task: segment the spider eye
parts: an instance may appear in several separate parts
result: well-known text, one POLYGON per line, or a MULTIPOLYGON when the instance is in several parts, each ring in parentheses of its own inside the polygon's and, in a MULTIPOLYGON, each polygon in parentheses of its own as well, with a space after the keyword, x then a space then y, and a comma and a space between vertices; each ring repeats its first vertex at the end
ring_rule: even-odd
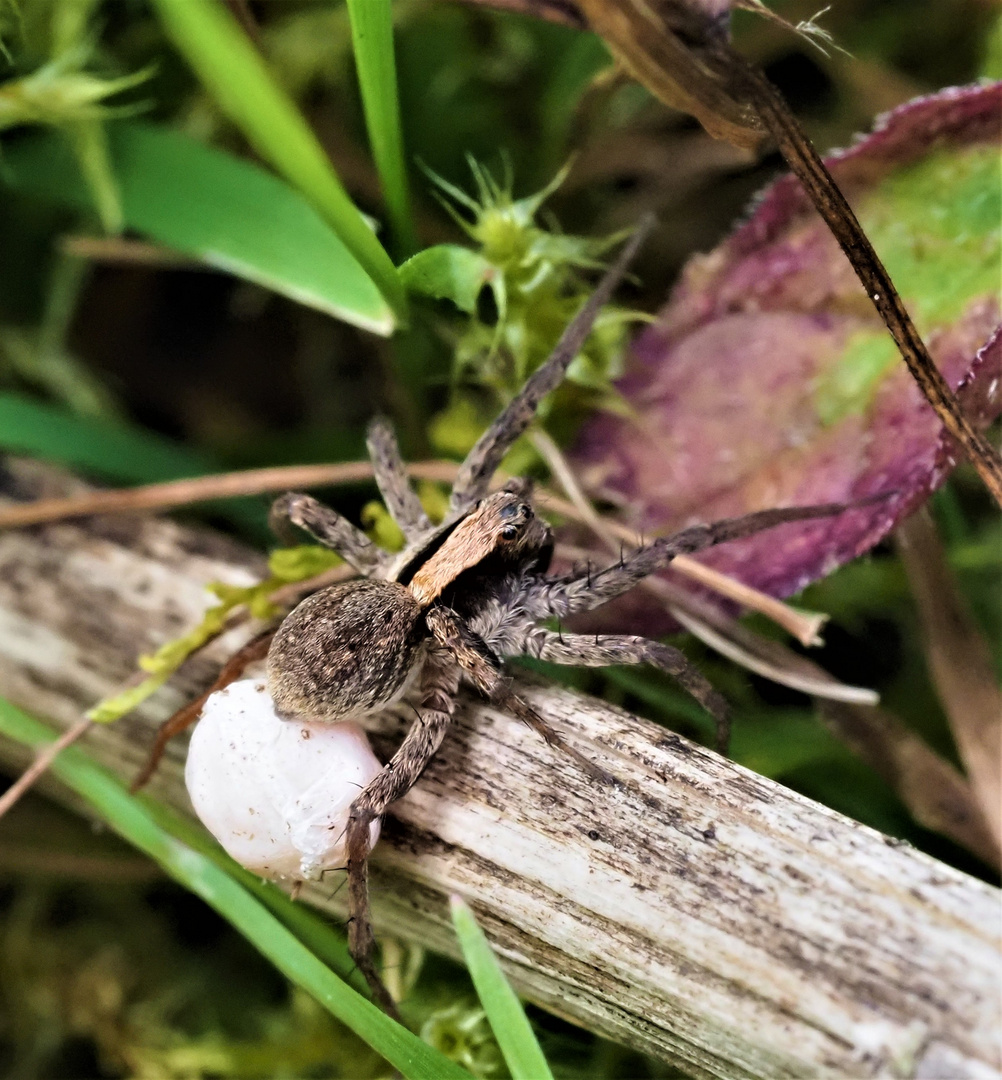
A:
POLYGON ((516 539, 520 530, 514 525, 506 525, 500 530, 500 535, 503 540, 510 541, 516 539))

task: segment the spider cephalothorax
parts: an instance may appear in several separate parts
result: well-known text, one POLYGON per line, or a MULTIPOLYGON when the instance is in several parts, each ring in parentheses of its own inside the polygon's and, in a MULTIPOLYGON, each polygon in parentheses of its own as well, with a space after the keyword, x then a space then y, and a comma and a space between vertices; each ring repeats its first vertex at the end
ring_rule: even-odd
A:
POLYGON ((671 674, 716 717, 720 736, 726 735, 727 711, 724 700, 676 648, 638 636, 572 634, 539 624, 593 609, 625 592, 675 557, 786 522, 831 515, 846 508, 832 505, 763 511, 709 525, 699 525, 642 546, 608 567, 548 575, 552 543, 548 526, 533 512, 530 481, 514 480, 492 495, 489 484, 503 456, 531 422, 541 399, 558 385, 642 239, 639 230, 563 335, 555 350, 477 443, 459 469, 444 522, 433 526, 411 488, 391 428, 380 419, 370 426, 368 443, 377 482, 389 510, 407 538, 402 553, 381 552, 360 530, 309 496, 289 493, 274 503, 273 522, 280 533, 295 524, 340 553, 363 578, 316 592, 293 610, 276 632, 268 656, 269 685, 278 711, 337 721, 387 706, 413 687, 417 717, 394 757, 353 802, 348 823, 349 941, 353 956, 386 1009, 395 1010, 371 960, 373 941, 368 912, 366 863, 371 823, 412 787, 444 737, 463 677, 492 701, 510 710, 555 746, 572 755, 595 781, 613 783, 615 779, 572 749, 510 688, 502 663, 506 657, 526 655, 558 663, 592 666, 647 662, 671 674))

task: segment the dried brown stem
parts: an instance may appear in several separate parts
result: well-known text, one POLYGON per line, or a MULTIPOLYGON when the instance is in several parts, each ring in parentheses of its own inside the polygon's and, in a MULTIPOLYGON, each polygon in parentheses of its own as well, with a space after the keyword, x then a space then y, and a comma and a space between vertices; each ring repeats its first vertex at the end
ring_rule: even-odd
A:
POLYGON ((204 263, 156 244, 127 238, 110 236, 66 235, 59 240, 58 245, 61 252, 67 255, 96 261, 123 265, 146 266, 168 269, 196 269, 211 270, 204 263))
POLYGON ((574 0, 465 0, 468 5, 509 12, 537 18, 547 21, 580 29, 586 28, 586 22, 574 0))
MULTIPOLYGON (((343 463, 296 466, 282 466, 210 475, 126 489, 105 490, 67 498, 45 499, 0 509, 0 529, 22 527, 95 514, 126 513, 168 509, 205 501, 283 491, 288 489, 318 487, 363 482, 373 477, 373 467, 369 460, 343 463)), ((407 467, 410 475, 418 479, 449 482, 456 476, 457 465, 446 461, 415 462, 407 467)))
POLYGON ((957 588, 932 518, 922 509, 901 525, 897 532, 898 547, 918 608, 931 673, 948 718, 958 749, 996 847, 996 866, 1002 856, 1002 695, 998 687, 989 647, 957 588))
POLYGON ((0 817, 6 814, 44 773, 62 750, 79 740, 93 725, 93 721, 84 718, 66 730, 58 739, 42 748, 36 755, 31 764, 0 798, 0 817))
MULTIPOLYGON (((371 461, 360 461, 325 465, 283 466, 219 474, 125 489, 97 491, 78 496, 42 500, 0 508, 0 529, 24 527, 103 513, 132 513, 168 509, 208 500, 278 492, 293 488, 307 488, 361 482, 373 477, 371 461)), ((674 565, 678 570, 740 604, 763 613, 806 645, 814 644, 826 617, 818 613, 802 612, 719 573, 687 557, 678 556, 674 565)), ((442 459, 407 464, 408 474, 417 479, 449 483, 455 478, 459 466, 442 459)), ((580 506, 540 489, 536 502, 570 519, 592 524, 580 506)), ((633 532, 613 521, 604 524, 610 533, 634 545, 639 540, 633 532)), ((497 483, 504 482, 504 474, 498 474, 497 483)))
MULTIPOLYGON (((723 615, 704 601, 660 576, 651 576, 639 583, 639 587, 658 598, 669 613, 691 633, 709 646, 740 665, 777 683, 817 697, 864 704, 876 704, 878 697, 875 691, 842 683, 818 667, 809 672, 788 662, 796 655, 747 629, 734 620, 723 615)), ((571 559, 587 560, 596 558, 594 552, 571 545, 559 544, 556 550, 559 555, 571 559)), ((674 569, 677 558, 670 565, 674 569)))
MULTIPOLYGON (((761 126, 772 138, 849 260, 867 294, 895 342, 913 378, 946 429, 971 460, 995 500, 1002 506, 1002 456, 965 416, 954 393, 934 363, 892 281, 849 204, 783 96, 763 73, 726 43, 708 14, 697 5, 669 0, 579 0, 575 5, 631 74, 664 103, 693 113, 710 134, 741 146, 756 146, 756 127, 761 126)), ((539 15, 542 5, 525 4, 522 10, 539 15)))
POLYGON ((899 718, 881 708, 867 707, 825 700, 818 702, 818 714, 828 730, 877 772, 893 789, 919 824, 954 841, 997 870, 1001 866, 998 846, 980 810, 977 797, 970 783, 955 766, 939 755, 899 718))
MULTIPOLYGON (((414 792, 391 808, 372 862, 374 926, 382 932, 455 956, 457 949, 446 898, 457 891, 472 905, 518 993, 608 1037, 661 1057, 693 1076, 744 1078, 771 1076, 990 1076, 998 1072, 999 891, 616 708, 563 689, 518 681, 513 688, 583 752, 630 783, 605 796, 505 711, 465 698, 442 748, 414 792)), ((71 724, 94 699, 115 691, 137 648, 166 640, 203 615, 205 583, 260 573, 260 557, 204 530, 138 517, 113 530, 89 521, 4 538, 0 548, 0 694, 28 712, 71 724), (98 608, 102 619, 79 617, 98 608)), ((169 708, 163 695, 130 720, 101 728, 88 751, 123 778, 135 772, 137 747, 169 708)), ((378 754, 392 756, 412 718, 401 710, 368 722, 378 754)), ((158 796, 190 814, 179 767, 162 770, 158 796)), ((345 895, 324 883, 304 890, 303 900, 344 916, 345 895)), ((52 489, 53 473, 12 461, 19 489, 52 489)), ((205 689, 206 670, 192 664, 176 680, 175 691, 188 698, 205 689)), ((24 748, 0 739, 4 766, 23 766, 24 748)))

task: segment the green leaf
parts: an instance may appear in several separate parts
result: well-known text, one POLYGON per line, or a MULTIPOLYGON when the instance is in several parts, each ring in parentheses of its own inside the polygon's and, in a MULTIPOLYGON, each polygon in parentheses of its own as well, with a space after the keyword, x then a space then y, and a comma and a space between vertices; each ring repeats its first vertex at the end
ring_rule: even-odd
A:
POLYGON ((212 461, 166 439, 127 426, 74 415, 17 393, 0 393, 0 449, 35 456, 92 472, 119 482, 157 482, 204 474, 213 471, 212 461))
POLYGON ((350 955, 344 934, 336 930, 330 921, 302 903, 296 902, 273 883, 265 880, 236 863, 201 827, 172 809, 149 798, 141 797, 141 802, 159 826, 175 838, 202 854, 253 894, 316 956, 343 979, 367 998, 371 995, 364 978, 350 955))
POLYGON ((381 181, 388 212, 397 241, 403 251, 409 253, 417 247, 412 218, 401 128, 393 39, 391 0, 347 0, 356 65, 370 144, 381 181))
POLYGON ((239 127, 256 151, 302 193, 324 217, 378 287, 400 321, 406 321, 406 296, 395 267, 345 190, 319 142, 294 103, 275 82, 263 58, 225 6, 215 0, 153 0, 166 31, 229 118, 239 127))
POLYGON ((513 1080, 552 1080, 552 1073, 517 996, 509 984, 471 910, 460 897, 453 895, 450 900, 453 922, 465 960, 479 997, 513 1080))
MULTIPOLYGON (((211 460, 167 439, 135 427, 76 415, 14 392, 0 393, 0 450, 29 455, 94 474, 111 481, 124 484, 156 483, 208 474, 217 471, 217 465, 211 460)), ((254 497, 239 497, 202 504, 216 509, 231 520, 255 533, 267 534, 264 509, 254 497)))
POLYGON ((734 761, 755 772, 771 778, 783 778, 798 768, 851 760, 852 753, 823 727, 815 716, 804 710, 788 710, 772 709, 767 712, 743 713, 734 727, 731 738, 730 755, 734 761))
MULTIPOLYGON (((71 747, 59 753, 49 770, 85 801, 122 837, 155 860, 167 873, 219 912, 289 979, 303 988, 410 1080, 469 1080, 470 1074, 421 1041, 341 980, 292 933, 261 901, 217 863, 187 842, 187 832, 180 838, 169 831, 171 817, 165 813, 156 818, 144 800, 130 795, 115 777, 92 761, 80 747, 71 747)), ((35 750, 54 741, 51 730, 0 698, 0 734, 35 750)))
POLYGON ((404 263, 400 268, 401 278, 409 291, 437 299, 449 299, 463 311, 471 314, 475 313, 477 299, 483 286, 491 280, 497 272, 492 264, 476 251, 455 244, 441 244, 423 250, 404 263))
MULTIPOLYGON (((109 149, 119 187, 125 225, 174 249, 376 333, 389 334, 394 326, 393 315, 372 280, 337 235, 296 191, 263 169, 166 128, 144 123, 122 121, 107 126, 109 149)), ((76 208, 91 207, 91 187, 84 182, 67 139, 56 130, 31 134, 5 147, 1 173, 13 187, 76 208)))

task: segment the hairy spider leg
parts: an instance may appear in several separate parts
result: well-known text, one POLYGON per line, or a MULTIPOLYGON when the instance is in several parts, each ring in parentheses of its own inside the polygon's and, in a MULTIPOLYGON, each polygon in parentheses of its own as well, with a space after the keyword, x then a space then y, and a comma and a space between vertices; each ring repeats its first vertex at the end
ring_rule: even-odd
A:
POLYGON ((539 734, 550 746, 572 758, 588 776, 607 784, 620 784, 617 779, 571 746, 526 702, 512 690, 499 660, 479 636, 450 608, 437 604, 427 614, 426 621, 437 642, 452 655, 480 692, 492 703, 505 708, 539 734))
POLYGON ((598 314, 626 273, 628 266, 654 225, 654 216, 648 215, 643 218, 615 261, 604 274, 596 288, 566 328, 550 356, 530 378, 474 446, 460 468, 450 498, 450 516, 462 513, 486 494, 492 477, 508 449, 530 424, 542 399, 561 383, 568 367, 583 346, 598 314))
POLYGON ((638 636, 628 635, 572 634, 535 627, 526 633, 522 642, 514 644, 525 655, 560 664, 594 667, 617 665, 649 664, 669 674, 700 704, 708 711, 715 721, 718 753, 725 754, 729 743, 731 719, 729 706, 724 698, 682 652, 674 647, 638 636))
POLYGON ((279 497, 272 505, 269 517, 270 526, 281 541, 292 543, 296 542, 288 526, 292 524, 308 533, 321 544, 334 550, 362 575, 370 576, 384 564, 384 554, 365 534, 340 515, 309 495, 290 492, 279 497))
POLYGON ((375 480, 389 513, 409 541, 413 540, 429 532, 433 527, 412 487, 400 453, 395 433, 386 417, 376 417, 370 422, 367 432, 367 447, 374 469, 375 480))
POLYGON ((348 935, 350 952, 380 1005, 393 1017, 399 1019, 399 1013, 376 969, 373 958, 374 940, 369 907, 367 859, 369 854, 370 826, 393 803, 413 787, 425 767, 441 745, 453 715, 460 674, 452 656, 444 650, 437 649, 430 651, 421 674, 421 697, 415 720, 397 751, 383 769, 351 804, 346 838, 349 899, 348 935))
POLYGON ((694 553, 728 541, 749 536, 781 524, 835 516, 872 499, 854 503, 825 504, 760 511, 706 525, 696 525, 665 538, 660 538, 638 548, 615 563, 602 569, 558 577, 541 577, 528 589, 525 604, 527 613, 536 618, 561 617, 592 610, 628 591, 644 578, 668 565, 677 555, 694 553))
POLYGON ((130 791, 134 794, 146 785, 155 772, 171 739, 184 731, 198 719, 205 704, 211 694, 228 686, 239 678, 251 663, 265 658, 275 632, 275 628, 269 628, 254 637, 229 658, 210 687, 201 695, 179 709, 160 725, 151 750, 144 765, 131 784, 130 791))

